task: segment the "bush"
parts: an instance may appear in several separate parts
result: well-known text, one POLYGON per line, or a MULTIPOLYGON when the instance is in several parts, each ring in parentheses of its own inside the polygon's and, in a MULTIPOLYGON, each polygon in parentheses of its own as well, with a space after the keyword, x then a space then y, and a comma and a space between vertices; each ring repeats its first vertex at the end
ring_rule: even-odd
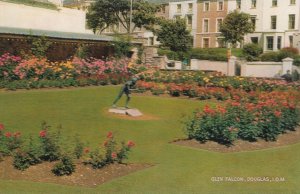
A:
POLYGON ((195 111, 192 117, 185 124, 185 131, 190 139, 195 139, 201 142, 209 140, 215 141, 221 144, 230 145, 237 139, 241 139, 249 141, 256 141, 259 137, 267 141, 275 141, 279 134, 285 133, 286 130, 294 130, 299 121, 299 114, 296 109, 298 98, 294 93, 282 92, 272 92, 258 95, 250 94, 242 94, 238 96, 234 94, 233 100, 227 103, 225 107, 212 108, 207 106, 201 111, 195 111))
POLYGON ((259 56, 263 53, 263 51, 262 47, 257 44, 251 43, 250 44, 246 44, 243 48, 243 54, 248 61, 257 61, 259 60, 259 56))
POLYGON ((42 132, 41 130, 39 134, 40 146, 41 154, 40 158, 44 161, 55 161, 59 159, 61 155, 61 152, 59 144, 60 133, 59 131, 55 132, 50 132, 49 130, 50 126, 48 126, 45 122, 43 123, 42 124, 42 132))
POLYGON ((66 155, 64 155, 61 159, 59 163, 58 163, 53 167, 52 171, 56 176, 71 175, 74 171, 75 173, 75 165, 71 157, 66 155))
POLYGON ((260 55, 261 61, 270 61, 279 62, 281 61, 280 54, 279 52, 270 52, 266 53, 262 53, 264 54, 260 55))

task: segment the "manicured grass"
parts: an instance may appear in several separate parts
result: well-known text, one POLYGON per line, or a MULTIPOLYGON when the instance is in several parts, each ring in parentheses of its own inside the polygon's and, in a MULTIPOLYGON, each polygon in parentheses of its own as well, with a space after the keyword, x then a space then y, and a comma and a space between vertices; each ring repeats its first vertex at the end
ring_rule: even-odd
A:
POLYGON ((63 124, 63 133, 67 135, 80 134, 83 140, 89 141, 91 145, 98 145, 102 143, 108 131, 113 131, 119 139, 130 139, 136 142, 136 146, 130 156, 129 162, 136 162, 155 163, 154 167, 119 178, 94 188, 74 187, 51 184, 21 181, 1 180, 0 174, 0 193, 31 193, 117 193, 199 193, 203 194, 210 193, 214 194, 221 193, 236 194, 253 193, 268 193, 273 194, 280 193, 299 193, 300 171, 300 144, 279 148, 250 152, 223 154, 174 145, 167 143, 174 139, 185 137, 182 128, 182 115, 189 114, 196 108, 202 108, 204 102, 171 98, 149 97, 142 97, 134 96, 131 106, 139 108, 143 113, 156 117, 156 120, 126 120, 109 116, 106 111, 112 102, 120 87, 108 86, 100 87, 59 90, 42 90, 7 92, 0 92, 0 122, 4 123, 8 129, 21 131, 25 135, 32 134, 38 134, 40 123, 44 120, 53 126, 63 124), (212 182, 210 177, 227 177, 284 177, 286 182, 212 182))

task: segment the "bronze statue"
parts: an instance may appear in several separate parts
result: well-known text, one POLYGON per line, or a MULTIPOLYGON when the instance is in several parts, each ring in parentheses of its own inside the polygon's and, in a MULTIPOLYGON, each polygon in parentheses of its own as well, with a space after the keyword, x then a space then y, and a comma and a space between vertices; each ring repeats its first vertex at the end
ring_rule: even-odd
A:
POLYGON ((130 92, 135 85, 138 79, 138 78, 135 77, 125 83, 121 89, 118 95, 114 101, 112 107, 116 107, 116 104, 120 99, 125 92, 127 98, 126 100, 125 107, 125 108, 129 108, 128 105, 129 102, 131 98, 130 93, 132 92, 130 92))

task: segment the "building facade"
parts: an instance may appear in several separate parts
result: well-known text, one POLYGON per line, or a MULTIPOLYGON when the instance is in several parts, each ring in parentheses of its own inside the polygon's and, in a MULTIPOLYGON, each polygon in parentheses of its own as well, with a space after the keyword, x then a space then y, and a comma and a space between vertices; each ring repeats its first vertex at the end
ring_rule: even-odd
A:
POLYGON ((197 21, 196 35, 195 42, 195 47, 202 48, 212 48, 225 47, 225 45, 219 29, 224 19, 228 13, 228 0, 199 0, 198 2, 197 15, 198 20, 197 21))
POLYGON ((245 43, 256 43, 260 44, 263 48, 265 52, 272 51, 276 51, 282 48, 287 47, 291 47, 295 45, 295 34, 299 32, 300 10, 300 0, 238 0, 234 0, 229 3, 229 11, 236 9, 246 13, 250 14, 252 21, 255 27, 255 32, 250 34, 246 35, 245 39, 245 43))
MULTIPOLYGON (((188 0, 184 1, 170 2, 169 5, 168 9, 169 15, 169 19, 174 19, 181 18, 186 20, 187 27, 190 31, 193 38, 195 40, 196 39, 197 23, 197 0, 188 0)), ((196 42, 194 41, 194 42, 194 47, 196 42)))

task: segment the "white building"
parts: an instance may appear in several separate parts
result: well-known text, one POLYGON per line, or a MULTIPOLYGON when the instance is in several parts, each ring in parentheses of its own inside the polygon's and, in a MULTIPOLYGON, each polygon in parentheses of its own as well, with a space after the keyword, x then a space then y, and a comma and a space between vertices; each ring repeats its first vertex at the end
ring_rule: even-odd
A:
POLYGON ((85 29, 86 24, 86 13, 83 11, 65 8, 61 7, 57 10, 35 7, 19 4, 4 2, 0 1, 0 27, 22 28, 27 29, 31 29, 44 30, 64 32, 83 33, 92 33, 85 29))
MULTIPOLYGON (((191 33, 195 41, 195 37, 197 29, 197 0, 186 0, 182 1, 178 0, 174 0, 174 2, 170 2, 169 5, 169 19, 184 18, 186 19, 188 29, 192 32, 191 33)), ((195 42, 194 40, 194 44, 195 46, 195 42)))
POLYGON ((245 43, 253 42, 254 43, 259 43, 263 48, 265 52, 270 51, 274 51, 279 50, 284 47, 288 47, 293 46, 295 41, 293 36, 299 31, 300 11, 300 0, 229 0, 229 10, 234 11, 232 10, 238 9, 242 11, 251 15, 251 20, 255 25, 255 32, 247 35, 245 39, 245 43))

